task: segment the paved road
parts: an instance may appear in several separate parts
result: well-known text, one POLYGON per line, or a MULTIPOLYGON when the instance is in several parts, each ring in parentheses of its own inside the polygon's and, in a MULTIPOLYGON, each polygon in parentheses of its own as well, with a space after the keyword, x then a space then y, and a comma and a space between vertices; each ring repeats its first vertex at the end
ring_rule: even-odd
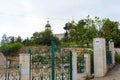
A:
POLYGON ((120 64, 116 64, 114 68, 109 71, 106 76, 102 78, 97 78, 91 80, 120 80, 120 64))

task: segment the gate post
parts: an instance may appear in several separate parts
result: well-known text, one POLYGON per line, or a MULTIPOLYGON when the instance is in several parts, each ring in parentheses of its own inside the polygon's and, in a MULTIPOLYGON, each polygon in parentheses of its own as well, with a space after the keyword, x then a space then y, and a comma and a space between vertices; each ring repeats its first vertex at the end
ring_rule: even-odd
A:
POLYGON ((21 62, 19 62, 21 66, 20 69, 21 67, 21 80, 30 80, 29 77, 30 79, 29 75, 30 77, 29 73, 30 75, 30 54, 20 54, 19 61, 21 62))
POLYGON ((85 62, 86 68, 85 66, 86 73, 88 77, 91 75, 91 63, 90 58, 90 54, 84 54, 85 62))
POLYGON ((114 66, 115 62, 115 55, 114 46, 114 42, 110 41, 109 42, 109 51, 111 51, 112 57, 112 63, 114 66))
POLYGON ((53 75, 55 75, 54 71, 55 73, 54 68, 54 55, 55 47, 55 43, 56 42, 52 41, 52 80, 56 79, 54 78, 55 76, 53 75))
POLYGON ((78 78, 77 73, 77 56, 76 52, 72 51, 72 69, 73 67, 72 73, 73 77, 72 78, 73 80, 77 80, 77 76, 78 78))
POLYGON ((104 38, 95 38, 93 41, 94 55, 94 73, 95 77, 102 77, 106 74, 107 70, 106 59, 106 43, 104 38))
POLYGON ((70 51, 70 80, 72 80, 72 51, 70 51))

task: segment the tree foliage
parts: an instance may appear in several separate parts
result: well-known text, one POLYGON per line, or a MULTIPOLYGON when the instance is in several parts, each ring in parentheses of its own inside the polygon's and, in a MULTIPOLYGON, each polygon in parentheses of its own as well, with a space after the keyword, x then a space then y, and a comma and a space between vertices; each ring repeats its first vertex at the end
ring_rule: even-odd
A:
POLYGON ((119 23, 116 21, 111 21, 110 19, 106 19, 103 21, 105 21, 102 27, 103 35, 104 38, 106 38, 107 43, 111 40, 115 42, 115 46, 118 47, 116 46, 120 46, 119 43, 120 43, 119 38, 120 40, 120 32, 119 27, 118 29, 119 23))
POLYGON ((27 37, 27 39, 26 39, 22 42, 24 46, 32 46, 33 44, 32 40, 27 37))
POLYGON ((65 24, 64 29, 65 31, 66 29, 66 31, 62 40, 64 42, 68 42, 69 40, 69 35, 70 31, 74 28, 74 25, 71 23, 69 22, 65 24))
POLYGON ((72 42, 74 42, 78 45, 82 45, 86 44, 88 47, 91 43, 92 45, 93 39, 93 38, 100 37, 101 37, 105 38, 107 43, 112 39, 115 43, 116 48, 117 47, 119 46, 120 48, 119 42, 120 44, 119 38, 120 40, 120 29, 118 28, 119 24, 119 22, 115 21, 111 21, 111 20, 107 18, 103 19, 98 18, 100 17, 95 17, 94 19, 90 18, 89 14, 86 19, 82 19, 75 24, 77 25, 74 25, 74 26, 70 31, 69 28, 70 27, 64 28, 66 31, 69 30, 69 34, 68 33, 69 37, 69 41, 72 42))
POLYGON ((21 36, 18 36, 15 42, 20 42, 21 44, 22 40, 21 36))
POLYGON ((53 41, 55 41, 57 45, 61 43, 60 42, 59 39, 55 36, 53 34, 51 30, 46 29, 46 30, 41 32, 37 32, 33 33, 33 37, 32 35, 31 39, 28 38, 23 41, 23 44, 27 46, 34 45, 49 45, 47 46, 51 45, 52 40, 53 41))
POLYGON ((3 45, 7 43, 8 41, 7 35, 5 34, 3 34, 1 42, 1 45, 3 45))
POLYGON ((0 51, 6 56, 13 55, 16 55, 14 54, 18 52, 17 51, 23 46, 21 43, 17 42, 18 43, 8 44, 3 45, 0 47, 0 51))
POLYGON ((94 20, 92 20, 91 17, 90 19, 88 15, 87 19, 82 19, 75 25, 73 30, 70 31, 70 39, 72 42, 76 42, 76 44, 78 44, 82 46, 85 44, 87 44, 89 47, 89 43, 92 43, 93 38, 97 36, 97 30, 95 26, 94 20))

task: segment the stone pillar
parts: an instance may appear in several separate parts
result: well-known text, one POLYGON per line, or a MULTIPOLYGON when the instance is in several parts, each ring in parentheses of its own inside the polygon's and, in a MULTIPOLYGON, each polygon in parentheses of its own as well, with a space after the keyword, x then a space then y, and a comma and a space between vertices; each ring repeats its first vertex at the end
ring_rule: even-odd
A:
POLYGON ((73 80, 77 80, 77 56, 76 52, 72 51, 72 68, 73 68, 72 72, 73 80))
POLYGON ((106 57, 106 42, 104 38, 95 38, 93 42, 94 54, 94 76, 97 77, 101 77, 105 76, 105 75, 107 71, 106 57))
POLYGON ((29 79, 30 77, 30 54, 20 54, 19 61, 20 61, 21 69, 21 80, 31 80, 29 79))
POLYGON ((90 76, 91 74, 91 63, 90 58, 90 54, 84 54, 85 62, 86 68, 86 72, 87 76, 90 76))
POLYGON ((114 42, 111 42, 110 40, 109 45, 109 51, 111 51, 112 55, 112 64, 115 64, 115 53, 114 46, 114 42))

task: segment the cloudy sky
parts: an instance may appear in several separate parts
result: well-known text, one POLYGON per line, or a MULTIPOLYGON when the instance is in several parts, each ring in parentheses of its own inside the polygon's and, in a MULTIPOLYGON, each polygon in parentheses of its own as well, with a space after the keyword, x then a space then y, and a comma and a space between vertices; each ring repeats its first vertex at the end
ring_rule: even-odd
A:
POLYGON ((33 33, 37 31, 39 32, 44 30, 44 27, 48 18, 52 27, 53 32, 56 33, 62 33, 64 32, 63 28, 65 23, 71 21, 72 17, 73 17, 76 22, 81 19, 84 18, 86 18, 87 15, 89 15, 92 17, 97 16, 101 18, 109 18, 114 21, 120 21, 120 9, 119 11, 120 5, 120 1, 118 0, 0 0, 0 39, 5 32, 7 35, 8 36, 15 36, 17 37, 18 35, 22 37, 22 38, 31 37, 33 33))

